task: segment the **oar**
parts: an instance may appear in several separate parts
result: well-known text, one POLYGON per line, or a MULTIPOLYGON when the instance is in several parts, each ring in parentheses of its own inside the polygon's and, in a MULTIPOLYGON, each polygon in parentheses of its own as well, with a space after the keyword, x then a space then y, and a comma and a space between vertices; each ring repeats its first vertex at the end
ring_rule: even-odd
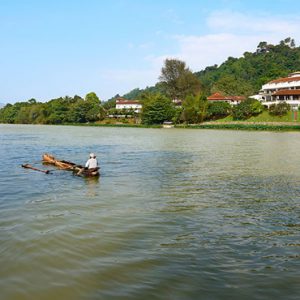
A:
POLYGON ((48 170, 43 170, 30 166, 32 165, 26 164, 22 164, 22 167, 25 168, 31 169, 37 171, 45 173, 45 174, 49 174, 51 172, 48 170))

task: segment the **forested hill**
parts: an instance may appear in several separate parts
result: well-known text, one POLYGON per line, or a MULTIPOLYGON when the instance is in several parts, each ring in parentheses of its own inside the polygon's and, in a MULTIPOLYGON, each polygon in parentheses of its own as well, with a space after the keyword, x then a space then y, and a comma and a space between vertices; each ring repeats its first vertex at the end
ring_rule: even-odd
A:
POLYGON ((287 38, 278 45, 272 45, 265 42, 260 42, 255 53, 246 52, 244 53, 243 57, 239 58, 230 57, 223 63, 219 66, 214 66, 208 67, 204 70, 196 73, 202 84, 203 89, 208 93, 217 91, 221 91, 227 94, 232 94, 249 96, 258 92, 262 85, 273 79, 286 76, 291 72, 300 70, 300 47, 296 47, 293 39, 287 38))
MULTIPOLYGON (((247 96, 255 94, 260 90, 261 86, 269 81, 280 77, 284 77, 294 71, 300 71, 300 47, 296 47, 294 40, 290 38, 286 38, 277 45, 268 44, 267 42, 260 42, 255 52, 245 52, 242 57, 238 58, 229 57, 225 62, 218 66, 216 65, 207 67, 203 70, 195 73, 201 82, 202 91, 207 95, 217 91, 224 93, 226 95, 243 95, 247 96)), ((154 87, 150 87, 143 90, 139 89, 135 89, 123 96, 130 99, 138 98, 140 94, 146 91, 160 91, 160 85, 158 82, 154 87)))

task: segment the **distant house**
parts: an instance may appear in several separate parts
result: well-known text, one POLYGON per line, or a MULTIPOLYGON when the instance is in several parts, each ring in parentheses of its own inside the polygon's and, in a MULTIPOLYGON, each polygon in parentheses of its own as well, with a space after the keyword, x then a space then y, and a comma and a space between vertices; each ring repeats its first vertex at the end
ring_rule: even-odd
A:
POLYGON ((142 104, 137 100, 128 100, 124 98, 117 98, 116 101, 116 109, 134 110, 136 113, 140 113, 142 108, 142 104))
POLYGON ((236 105, 245 100, 245 97, 243 96, 225 96, 218 92, 211 95, 212 96, 207 97, 207 100, 210 102, 219 102, 221 101, 226 102, 232 105, 236 105))
POLYGON ((175 107, 181 107, 182 105, 182 101, 183 100, 179 99, 176 98, 172 100, 172 104, 173 103, 175 107))
POLYGON ((273 80, 263 85, 258 95, 251 96, 260 100, 262 104, 268 107, 272 104, 276 104, 283 101, 289 104, 293 108, 297 109, 300 105, 300 72, 295 72, 290 74, 286 77, 273 80))

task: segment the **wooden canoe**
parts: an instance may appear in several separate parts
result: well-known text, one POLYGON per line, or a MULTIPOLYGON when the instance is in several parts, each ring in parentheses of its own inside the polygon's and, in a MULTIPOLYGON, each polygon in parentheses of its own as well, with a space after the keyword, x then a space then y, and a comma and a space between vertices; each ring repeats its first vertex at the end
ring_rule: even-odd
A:
POLYGON ((76 164, 72 162, 61 160, 56 159, 53 155, 46 153, 42 156, 43 163, 48 164, 54 165, 59 168, 59 169, 72 171, 77 174, 81 170, 80 176, 92 177, 100 175, 99 170, 101 168, 87 169, 85 168, 81 165, 76 164))

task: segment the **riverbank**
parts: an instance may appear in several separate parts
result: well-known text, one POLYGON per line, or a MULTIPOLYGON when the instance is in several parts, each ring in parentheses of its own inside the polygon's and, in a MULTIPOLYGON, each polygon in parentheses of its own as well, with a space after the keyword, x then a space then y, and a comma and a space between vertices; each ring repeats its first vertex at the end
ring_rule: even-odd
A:
POLYGON ((201 124, 178 125, 174 126, 177 128, 181 128, 202 129, 219 129, 242 130, 250 130, 273 131, 300 131, 300 124, 291 122, 252 122, 237 121, 233 122, 205 122, 201 124))
MULTIPOLYGON (((300 124, 295 122, 296 123, 290 122, 247 122, 243 121, 227 122, 215 122, 206 122, 199 124, 177 124, 172 128, 187 129, 217 129, 240 130, 273 131, 300 131, 300 124)), ((138 128, 153 128, 162 129, 164 125, 154 125, 132 124, 107 124, 89 123, 87 124, 67 124, 65 125, 84 126, 109 127, 115 127, 138 128)))
MULTIPOLYGON (((250 122, 242 121, 224 122, 220 122, 213 121, 209 122, 205 122, 200 124, 177 124, 172 127, 168 128, 164 127, 162 124, 154 125, 137 124, 119 123, 112 123, 108 124, 100 123, 76 123, 54 124, 50 124, 56 126, 67 126, 90 127, 111 127, 134 128, 139 128, 168 129, 200 129, 233 130, 266 131, 300 131, 300 124, 296 122, 250 122)), ((20 124, 3 124, 1 125, 22 125, 20 124)), ((25 125, 43 125, 41 124, 22 124, 25 125)))

